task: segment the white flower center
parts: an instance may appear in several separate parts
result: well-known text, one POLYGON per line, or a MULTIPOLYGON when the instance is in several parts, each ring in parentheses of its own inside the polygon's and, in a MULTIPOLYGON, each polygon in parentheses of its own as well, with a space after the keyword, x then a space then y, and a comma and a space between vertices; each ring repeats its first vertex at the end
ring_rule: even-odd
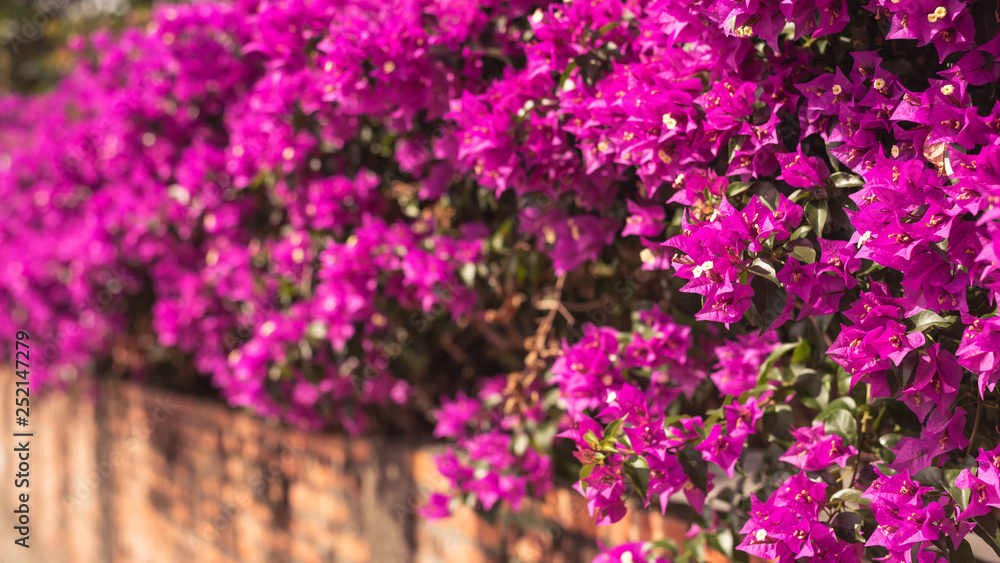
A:
POLYGON ((714 267, 713 261, 708 261, 694 268, 694 274, 695 278, 701 277, 703 274, 714 267))

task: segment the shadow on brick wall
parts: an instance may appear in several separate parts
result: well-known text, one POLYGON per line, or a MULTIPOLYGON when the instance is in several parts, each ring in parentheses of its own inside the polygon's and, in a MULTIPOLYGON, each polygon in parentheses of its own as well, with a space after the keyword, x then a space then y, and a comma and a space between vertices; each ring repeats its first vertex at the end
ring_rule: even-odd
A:
MULTIPOLYGON (((430 523, 416 516, 415 508, 446 483, 434 468, 433 455, 439 446, 298 432, 203 399, 128 382, 92 381, 67 392, 33 397, 31 414, 30 549, 14 548, 7 524, 0 555, 17 562, 106 563, 220 562, 261 563, 377 562, 402 563, 565 562, 590 561, 596 553, 594 537, 611 544, 638 539, 682 538, 689 526, 679 520, 637 510, 616 525, 597 530, 580 494, 560 487, 539 500, 529 501, 519 515, 504 514, 491 522, 466 509, 447 519, 430 523)), ((0 424, 8 437, 13 431, 13 404, 5 406, 0 424)), ((12 479, 5 479, 0 488, 5 499, 16 499, 12 479)), ((0 386, 14 388, 10 371, 1 372, 0 386)), ((8 471, 17 465, 7 452, 3 463, 8 471)))

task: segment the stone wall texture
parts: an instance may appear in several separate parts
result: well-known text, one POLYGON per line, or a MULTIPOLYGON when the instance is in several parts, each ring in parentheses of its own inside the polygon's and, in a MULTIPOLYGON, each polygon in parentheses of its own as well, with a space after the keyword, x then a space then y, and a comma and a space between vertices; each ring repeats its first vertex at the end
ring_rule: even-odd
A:
MULTIPOLYGON (((638 539, 682 538, 690 525, 669 515, 636 511, 614 526, 596 528, 579 493, 559 487, 540 500, 528 502, 517 516, 505 511, 491 522, 467 509, 447 519, 427 523, 413 509, 445 484, 432 463, 436 446, 301 432, 273 424, 217 403, 131 382, 92 382, 64 393, 33 396, 30 420, 30 549, 13 546, 15 493, 15 438, 13 399, 1 401, 4 479, 0 487, 0 507, 4 512, 1 556, 12 562, 103 563, 107 562, 318 563, 322 562, 381 563, 589 562, 595 554, 594 538, 613 544, 638 539)), ((10 371, 1 372, 0 384, 12 399, 14 384, 10 371)), ((710 554, 710 561, 726 561, 710 554)))

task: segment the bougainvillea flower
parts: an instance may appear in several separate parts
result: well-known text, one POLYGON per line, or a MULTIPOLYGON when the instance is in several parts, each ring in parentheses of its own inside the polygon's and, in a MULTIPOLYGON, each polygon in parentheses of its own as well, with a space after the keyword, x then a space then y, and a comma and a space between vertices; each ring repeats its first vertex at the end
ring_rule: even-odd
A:
MULTIPOLYGON (((804 474, 800 473, 789 478, 763 503, 756 497, 751 498, 750 518, 740 531, 746 535, 738 548, 759 557, 789 562, 801 557, 810 557, 816 554, 813 536, 822 537, 827 535, 826 526, 818 522, 818 514, 826 504, 825 491, 827 485, 809 480, 804 474)), ((828 546, 829 537, 821 541, 828 546)))
POLYGON ((668 559, 653 556, 650 552, 647 542, 630 542, 608 549, 602 546, 602 553, 593 559, 592 563, 669 563, 668 559))
POLYGON ((795 441, 792 447, 779 459, 807 471, 818 471, 826 468, 834 463, 845 468, 849 458, 857 454, 857 449, 850 445, 845 446, 841 437, 834 434, 826 434, 824 424, 816 423, 810 428, 793 429, 791 433, 795 441))
POLYGON ((1000 377, 1000 317, 985 319, 968 317, 963 313, 963 321, 969 325, 964 333, 957 352, 959 364, 978 375, 980 395, 984 397, 986 389, 993 391, 1000 377))
POLYGON ((641 206, 631 200, 627 200, 627 205, 628 209, 631 214, 626 220, 626 225, 622 232, 622 236, 637 235, 649 237, 658 235, 663 231, 664 227, 663 221, 666 213, 663 207, 657 206, 641 206))
POLYGON ((715 463, 724 470, 729 478, 733 477, 735 465, 743 451, 746 441, 746 436, 733 437, 724 431, 721 424, 717 424, 712 427, 704 441, 695 448, 702 453, 703 459, 715 463))
POLYGON ((466 424, 475 418, 480 412, 480 404, 477 400, 467 397, 461 390, 454 400, 443 399, 441 408, 435 414, 437 421, 433 436, 440 437, 460 437, 466 432, 466 424))
POLYGON ((901 398, 921 420, 925 419, 935 404, 940 412, 946 411, 958 394, 958 389, 962 376, 962 370, 955 357, 937 343, 923 349, 918 357, 916 371, 910 386, 905 389, 901 398))
POLYGON ((971 519, 991 512, 993 508, 1000 508, 1000 491, 995 483, 989 483, 972 474, 971 469, 965 469, 956 477, 955 486, 964 489, 970 490, 969 504, 967 508, 958 515, 958 519, 971 519))
POLYGON ((450 503, 451 497, 444 494, 435 492, 430 495, 426 503, 417 512, 422 516, 430 520, 434 520, 444 518, 451 516, 450 503))
POLYGON ((757 399, 752 397, 742 404, 735 403, 724 407, 727 435, 735 438, 749 435, 753 433, 757 422, 762 418, 763 414, 758 405, 757 399))
POLYGON ((610 458, 608 463, 594 467, 590 475, 578 482, 574 487, 586 497, 590 513, 595 519, 598 525, 607 525, 619 521, 626 514, 627 510, 624 502, 626 490, 626 484, 622 473, 620 456, 610 458))
POLYGON ((814 188, 824 186, 830 174, 830 170, 824 161, 817 157, 804 155, 800 152, 794 153, 778 153, 776 156, 781 166, 782 173, 777 178, 783 180, 793 187, 814 188))

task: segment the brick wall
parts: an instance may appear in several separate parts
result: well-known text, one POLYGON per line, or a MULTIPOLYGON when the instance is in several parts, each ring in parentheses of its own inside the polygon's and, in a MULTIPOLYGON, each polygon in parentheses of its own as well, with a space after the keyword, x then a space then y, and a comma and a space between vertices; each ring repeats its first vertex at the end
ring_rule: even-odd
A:
MULTIPOLYGON (((276 426, 213 402, 127 382, 104 382, 76 388, 68 393, 32 397, 31 427, 30 549, 12 548, 13 478, 0 483, 0 508, 6 513, 1 554, 12 554, 14 562, 235 562, 300 563, 337 562, 472 563, 510 561, 535 562, 589 562, 595 553, 594 537, 612 544, 635 539, 682 538, 689 526, 674 518, 634 510, 615 526, 596 528, 577 492, 559 488, 541 500, 529 502, 518 515, 503 514, 492 523, 468 510, 432 524, 416 517, 413 508, 444 485, 431 460, 436 447, 322 434, 307 434, 276 426)), ((13 475, 13 401, 4 399, 0 411, 6 476, 13 475)), ((2 373, 0 385, 14 395, 9 372, 2 373)))

